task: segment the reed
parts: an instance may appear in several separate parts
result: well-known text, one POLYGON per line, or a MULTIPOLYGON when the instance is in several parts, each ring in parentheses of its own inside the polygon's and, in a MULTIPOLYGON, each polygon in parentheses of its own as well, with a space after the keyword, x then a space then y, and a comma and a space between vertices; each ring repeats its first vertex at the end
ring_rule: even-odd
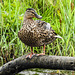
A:
MULTIPOLYGON (((44 17, 41 19, 43 20, 50 23, 52 27, 55 31, 58 34, 64 39, 60 40, 62 39, 58 39, 52 43, 46 46, 46 54, 50 55, 54 55, 69 56, 75 56, 75 30, 74 32, 75 26, 75 12, 74 14, 75 10, 74 5, 75 4, 74 0, 38 0, 40 1, 36 0, 3 0, 1 4, 0 2, 0 54, 1 64, 6 63, 8 61, 12 60, 12 59, 28 53, 30 52, 30 47, 29 47, 25 45, 19 40, 18 36, 18 32, 22 26, 24 13, 27 8, 34 8, 37 12, 39 14, 44 17)), ((35 47, 33 48, 35 53, 39 53, 42 52, 42 47, 38 48, 40 47, 35 47)))

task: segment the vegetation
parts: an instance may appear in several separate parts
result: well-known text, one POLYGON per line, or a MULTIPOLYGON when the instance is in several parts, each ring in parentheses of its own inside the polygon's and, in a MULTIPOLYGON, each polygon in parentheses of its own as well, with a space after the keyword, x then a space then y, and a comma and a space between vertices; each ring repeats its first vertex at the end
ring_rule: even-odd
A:
MULTIPOLYGON (((52 27, 55 31, 58 34, 64 39, 60 40, 62 39, 58 39, 52 43, 46 46, 46 54, 49 55, 53 55, 70 56, 75 56, 75 30, 74 32, 75 26, 75 10, 74 6, 75 4, 74 0, 2 0, 2 2, 0 4, 0 58, 1 64, 0 62, 1 66, 2 64, 7 62, 8 61, 12 60, 12 59, 28 53, 30 52, 30 47, 29 47, 25 45, 19 40, 18 36, 18 32, 21 28, 22 26, 24 13, 27 8, 34 8, 38 14, 39 14, 43 17, 42 20, 43 20, 50 23, 52 27)), ((42 51, 42 47, 39 48, 35 47, 34 48, 34 52, 37 53, 41 53, 42 51)))

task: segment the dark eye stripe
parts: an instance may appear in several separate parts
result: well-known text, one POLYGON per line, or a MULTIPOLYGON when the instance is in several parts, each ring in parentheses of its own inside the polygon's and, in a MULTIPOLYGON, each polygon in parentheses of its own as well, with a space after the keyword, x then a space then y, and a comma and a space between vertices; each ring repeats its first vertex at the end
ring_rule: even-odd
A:
POLYGON ((33 12, 32 12, 33 14, 35 13, 33 12))
POLYGON ((28 11, 26 12, 30 12, 34 14, 35 11, 26 10, 28 11))

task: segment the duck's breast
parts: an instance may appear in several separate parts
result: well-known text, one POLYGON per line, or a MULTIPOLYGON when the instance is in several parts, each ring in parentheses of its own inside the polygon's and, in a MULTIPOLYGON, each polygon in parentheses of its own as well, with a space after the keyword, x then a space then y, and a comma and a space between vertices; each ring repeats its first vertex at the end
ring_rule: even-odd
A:
POLYGON ((55 35, 56 35, 56 34, 49 25, 49 24, 45 26, 41 27, 43 26, 40 27, 38 26, 33 22, 31 23, 27 22, 29 23, 24 23, 23 27, 21 29, 18 33, 18 35, 21 41, 25 44, 29 46, 36 47, 41 46, 45 44, 48 44, 54 41, 56 38, 52 37, 55 35), (44 28, 45 27, 47 28, 44 28))

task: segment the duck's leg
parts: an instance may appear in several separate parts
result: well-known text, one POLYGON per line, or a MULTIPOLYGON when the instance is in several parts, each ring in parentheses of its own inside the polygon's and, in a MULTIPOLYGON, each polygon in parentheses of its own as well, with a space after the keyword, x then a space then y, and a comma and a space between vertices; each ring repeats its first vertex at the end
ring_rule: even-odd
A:
POLYGON ((31 53, 26 56, 26 58, 31 58, 35 55, 39 56, 40 55, 45 55, 45 44, 43 47, 43 53, 37 54, 33 53, 33 47, 31 47, 31 53))
POLYGON ((37 54, 37 56, 41 55, 45 55, 45 43, 43 46, 43 53, 37 54))
POLYGON ((35 55, 35 53, 33 53, 33 47, 31 47, 31 53, 30 53, 25 57, 28 58, 32 58, 33 55, 35 55))
POLYGON ((43 49, 43 53, 45 56, 45 45, 44 43, 43 49))

